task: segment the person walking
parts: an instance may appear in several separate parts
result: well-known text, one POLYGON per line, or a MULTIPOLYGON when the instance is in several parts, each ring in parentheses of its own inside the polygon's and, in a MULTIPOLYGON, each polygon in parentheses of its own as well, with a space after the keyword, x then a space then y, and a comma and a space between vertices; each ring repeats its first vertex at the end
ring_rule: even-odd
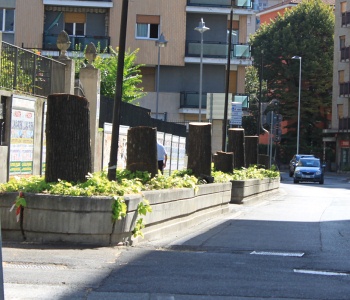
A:
POLYGON ((157 141, 157 151, 158 169, 161 171, 162 175, 165 167, 166 167, 167 159, 167 153, 164 146, 157 141))

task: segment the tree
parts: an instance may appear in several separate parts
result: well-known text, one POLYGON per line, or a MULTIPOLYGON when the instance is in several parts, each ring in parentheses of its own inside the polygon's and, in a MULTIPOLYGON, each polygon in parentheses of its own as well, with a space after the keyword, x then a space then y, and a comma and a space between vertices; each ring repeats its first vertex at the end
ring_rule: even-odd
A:
POLYGON ((245 93, 249 95, 249 116, 243 116, 242 123, 242 127, 244 128, 247 135, 257 135, 257 130, 258 110, 260 101, 263 102, 264 95, 266 94, 266 82, 262 82, 262 95, 261 100, 259 99, 260 95, 260 80, 259 73, 256 67, 252 66, 248 66, 246 69, 245 78, 245 93))
MULTIPOLYGON (((111 46, 109 49, 111 53, 107 54, 107 49, 101 52, 99 47, 97 47, 98 54, 93 64, 93 66, 101 71, 101 94, 107 97, 114 98, 116 86, 116 79, 118 64, 118 49, 114 50, 111 46)), ((122 100, 129 103, 145 95, 143 89, 140 85, 142 82, 142 76, 140 73, 140 67, 143 65, 136 65, 135 61, 138 50, 126 51, 124 60, 123 91, 122 100)), ((76 62, 76 73, 78 73, 85 60, 84 58, 77 56, 72 57, 76 62)))
POLYGON ((295 151, 299 84, 299 61, 291 58, 300 55, 302 67, 300 135, 300 152, 309 152, 318 153, 322 147, 322 128, 326 123, 326 117, 331 107, 331 103, 333 51, 334 15, 332 7, 319 0, 303 0, 298 6, 287 11, 283 16, 279 15, 272 23, 262 25, 251 39, 252 53, 254 60, 254 66, 260 70, 261 55, 263 55, 263 80, 267 81, 268 91, 266 96, 268 101, 278 99, 280 103, 280 112, 285 120, 290 121, 289 132, 282 139, 283 150, 289 156, 295 151))

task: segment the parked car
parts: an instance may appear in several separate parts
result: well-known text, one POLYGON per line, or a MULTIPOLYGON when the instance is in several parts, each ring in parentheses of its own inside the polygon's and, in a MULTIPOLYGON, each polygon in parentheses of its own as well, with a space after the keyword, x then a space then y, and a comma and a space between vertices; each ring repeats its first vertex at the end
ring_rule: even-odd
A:
POLYGON ((293 177, 294 171, 298 162, 299 162, 300 158, 305 157, 314 157, 314 155, 304 154, 295 154, 291 160, 290 159, 289 168, 289 176, 292 177, 293 177))
POLYGON ((323 184, 324 182, 324 173, 325 165, 321 165, 320 159, 313 157, 301 157, 299 160, 298 164, 296 166, 293 177, 294 179, 294 183, 298 183, 302 181, 309 182, 319 182, 319 184, 323 184))

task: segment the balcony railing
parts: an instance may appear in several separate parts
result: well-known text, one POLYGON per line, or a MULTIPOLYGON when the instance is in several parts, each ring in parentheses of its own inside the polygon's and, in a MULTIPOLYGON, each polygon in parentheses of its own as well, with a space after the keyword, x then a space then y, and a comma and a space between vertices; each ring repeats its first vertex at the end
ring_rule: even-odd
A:
MULTIPOLYGON (((199 108, 199 93, 197 92, 182 92, 180 95, 180 108, 199 108)), ((234 94, 232 95, 232 99, 231 101, 231 96, 229 96, 230 101, 242 103, 242 109, 246 111, 249 107, 249 95, 243 94, 234 94)), ((201 107, 205 109, 207 108, 207 93, 203 93, 202 96, 202 100, 201 107)))
MULTIPOLYGON (((228 48, 228 43, 212 42, 203 42, 203 57, 212 58, 227 58, 228 48)), ((233 44, 231 51, 231 58, 240 58, 247 59, 251 58, 251 49, 250 45, 246 44, 233 44)), ((186 41, 186 57, 200 57, 201 51, 201 43, 198 41, 186 41)))
POLYGON ((342 26, 346 26, 350 24, 350 12, 344 12, 346 13, 342 13, 342 19, 341 17, 342 21, 341 21, 342 23, 341 24, 342 26))
MULTIPOLYGON (((188 6, 197 6, 216 7, 224 7, 226 8, 231 7, 231 0, 188 0, 187 3, 188 6)), ((234 7, 251 8, 252 6, 252 1, 250 0, 234 0, 233 3, 234 7)))
MULTIPOLYGON (((199 93, 197 92, 182 92, 180 95, 180 108, 199 108, 199 93)), ((204 93, 202 95, 201 107, 202 109, 206 109, 207 99, 207 95, 208 94, 204 93)))
POLYGON ((350 118, 339 118, 339 124, 338 129, 341 130, 350 130, 350 118))
MULTIPOLYGON (((107 51, 109 50, 110 42, 110 37, 106 36, 69 36, 69 37, 71 44, 68 50, 68 51, 79 50, 83 51, 87 45, 93 42, 97 48, 99 46, 102 51, 106 49, 107 51)), ((58 51, 57 44, 57 42, 58 34, 44 34, 43 45, 43 50, 54 50, 58 51)))
POLYGON ((342 61, 347 60, 350 58, 350 47, 343 47, 345 48, 341 48, 341 59, 342 61))
POLYGON ((350 82, 343 82, 345 83, 340 83, 339 86, 339 96, 348 96, 350 93, 350 82))
POLYGON ((24 49, 14 46, 2 41, 0 77, 0 87, 3 89, 22 92, 40 96, 46 96, 53 93, 64 92, 65 72, 65 64, 24 49))

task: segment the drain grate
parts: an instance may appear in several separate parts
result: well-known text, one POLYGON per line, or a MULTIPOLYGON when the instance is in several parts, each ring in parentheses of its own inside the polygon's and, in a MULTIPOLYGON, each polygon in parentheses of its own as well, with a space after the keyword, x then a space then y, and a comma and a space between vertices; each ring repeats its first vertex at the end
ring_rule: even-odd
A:
POLYGON ((294 272, 297 273, 307 274, 316 275, 333 276, 349 276, 350 274, 349 272, 335 271, 310 270, 304 269, 294 269, 294 272))
POLYGON ((305 254, 301 252, 284 252, 266 251, 254 251, 249 254, 258 255, 265 255, 276 256, 293 257, 301 257, 305 254))
POLYGON ((67 266, 58 264, 43 264, 27 263, 3 262, 3 266, 6 268, 23 269, 41 269, 39 270, 47 269, 51 270, 52 269, 59 269, 57 270, 67 269, 67 266))

